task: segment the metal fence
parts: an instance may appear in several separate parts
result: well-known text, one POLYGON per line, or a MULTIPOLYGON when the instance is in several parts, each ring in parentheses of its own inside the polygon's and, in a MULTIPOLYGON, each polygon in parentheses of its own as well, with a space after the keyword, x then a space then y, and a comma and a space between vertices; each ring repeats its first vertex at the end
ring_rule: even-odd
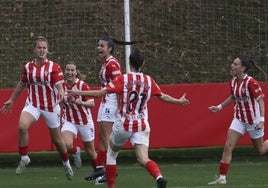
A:
MULTIPOLYGON (((259 0, 239 0, 233 1, 203 0, 131 0, 130 7, 131 40, 143 41, 130 48, 139 47, 144 54, 146 62, 143 72, 152 75, 159 84, 205 83, 212 82, 225 82, 230 79, 229 68, 233 59, 239 55, 245 55, 256 61, 260 67, 267 72, 267 61, 268 53, 267 49, 268 19, 268 2, 259 0)), ((98 74, 101 64, 97 59, 96 46, 98 38, 105 34, 120 40, 124 40, 124 0, 45 0, 35 1, 29 0, 2 0, 0 4, 0 30, 1 34, 0 47, 0 61, 1 65, 0 74, 0 88, 13 88, 20 78, 22 66, 34 56, 32 47, 34 36, 43 35, 48 39, 51 53, 48 57, 57 62, 63 67, 66 62, 70 60, 76 61, 81 72, 87 75, 86 81, 90 85, 99 85, 98 74)), ((124 46, 116 46, 115 56, 122 61, 123 67, 125 59, 124 46)), ((250 73, 260 81, 265 81, 265 77, 258 71, 252 68, 250 73)))

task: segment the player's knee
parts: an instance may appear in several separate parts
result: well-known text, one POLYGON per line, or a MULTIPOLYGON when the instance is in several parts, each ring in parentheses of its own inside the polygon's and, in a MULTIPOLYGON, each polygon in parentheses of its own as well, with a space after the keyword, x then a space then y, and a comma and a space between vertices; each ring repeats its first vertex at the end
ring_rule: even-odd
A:
POLYGON ((28 130, 30 126, 29 124, 21 120, 19 120, 18 128, 19 132, 24 132, 28 131, 28 130))
POLYGON ((259 155, 263 155, 268 151, 264 151, 264 149, 256 149, 256 153, 259 155))

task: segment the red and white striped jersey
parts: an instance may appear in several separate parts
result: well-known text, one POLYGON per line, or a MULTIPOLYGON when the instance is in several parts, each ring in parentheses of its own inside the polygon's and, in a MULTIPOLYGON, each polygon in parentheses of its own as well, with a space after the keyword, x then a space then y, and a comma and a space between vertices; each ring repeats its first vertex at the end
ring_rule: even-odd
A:
POLYGON ((58 64, 52 61, 47 60, 46 62, 39 66, 34 63, 36 62, 32 61, 28 62, 23 68, 23 74, 21 80, 21 82, 29 84, 28 85, 28 95, 27 100, 35 107, 48 111, 53 112, 53 107, 55 104, 57 100, 57 90, 55 86, 62 83, 64 78, 62 71, 62 70, 58 64))
POLYGON ((103 64, 101 69, 99 73, 99 76, 101 84, 102 87, 106 86, 110 81, 114 80, 117 76, 122 74, 121 64, 120 64, 119 60, 118 60, 112 56, 108 57, 103 64))
MULTIPOLYGON (((81 98, 82 101, 94 101, 94 99, 86 96, 75 96, 77 97, 69 96, 65 95, 64 98, 63 114, 63 118, 64 120, 72 123, 78 125, 85 125, 93 123, 92 117, 90 109, 82 105, 79 105, 75 104, 75 99, 80 98, 81 98)), ((91 89, 90 88, 84 81, 77 79, 75 83, 71 86, 68 86, 65 80, 64 84, 63 82, 64 91, 67 92, 67 90, 77 90, 88 91, 91 89)))
MULTIPOLYGON (((112 56, 108 57, 103 64, 101 69, 99 73, 100 83, 101 81, 101 86, 102 88, 106 86, 110 81, 114 80, 117 76, 122 75, 122 70, 121 65, 119 61, 120 60, 118 60, 112 56)), ((112 93, 111 94, 107 94, 104 98, 106 100, 114 101, 116 106, 117 97, 116 94, 112 93)))
POLYGON ((162 93, 159 87, 151 77, 142 73, 134 73, 132 72, 127 74, 121 75, 111 82, 105 87, 108 92, 116 92, 119 96, 120 102, 120 109, 118 112, 118 117, 122 119, 124 128, 126 131, 133 132, 141 131, 145 130, 147 126, 149 126, 148 120, 148 116, 147 103, 152 96, 161 96, 162 93))
POLYGON ((255 120, 260 117, 259 105, 257 101, 258 100, 262 97, 264 97, 264 95, 261 88, 259 83, 253 78, 247 75, 245 75, 242 81, 239 83, 236 77, 232 79, 231 84, 230 82, 231 89, 231 93, 235 98, 234 113, 234 117, 241 121, 242 122, 246 123, 251 124, 255 123, 255 120))

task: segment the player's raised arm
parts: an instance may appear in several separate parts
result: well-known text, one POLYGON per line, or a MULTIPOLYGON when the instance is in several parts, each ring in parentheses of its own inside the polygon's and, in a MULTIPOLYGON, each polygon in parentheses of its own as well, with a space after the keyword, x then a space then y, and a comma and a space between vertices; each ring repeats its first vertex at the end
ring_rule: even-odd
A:
POLYGON ((107 92, 106 89, 102 89, 98 90, 85 91, 75 90, 68 90, 67 93, 68 96, 85 96, 94 97, 96 98, 106 96, 104 95, 108 93, 107 92))
POLYGON ((187 105, 189 104, 189 100, 187 99, 186 98, 186 93, 185 93, 178 99, 179 98, 175 98, 167 94, 163 93, 161 94, 163 95, 159 96, 159 99, 164 102, 176 104, 183 105, 181 106, 187 105))
POLYGON ((236 99, 234 99, 233 95, 229 95, 231 96, 227 97, 225 101, 220 104, 216 106, 213 106, 213 105, 208 108, 210 112, 211 111, 213 113, 220 111, 220 110, 226 106, 230 105, 228 104, 234 103, 232 102, 236 99))
POLYGON ((15 89, 9 99, 5 102, 4 103, 4 104, 0 110, 3 114, 7 114, 9 111, 10 113, 10 111, 15 99, 16 99, 27 85, 24 83, 20 81, 19 81, 15 89))

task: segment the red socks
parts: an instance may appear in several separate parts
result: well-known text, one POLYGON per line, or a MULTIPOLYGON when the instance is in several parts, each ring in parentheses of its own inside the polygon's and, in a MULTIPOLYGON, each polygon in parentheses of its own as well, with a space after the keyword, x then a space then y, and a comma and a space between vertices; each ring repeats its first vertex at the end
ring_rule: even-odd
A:
POLYGON ((106 162, 106 153, 108 152, 101 150, 99 150, 97 154, 96 162, 96 166, 104 166, 106 162))
POLYGON ((24 147, 19 146, 19 154, 22 156, 24 156, 28 154, 28 146, 22 146, 24 147))
POLYGON ((229 168, 229 164, 222 161, 221 161, 219 165, 219 169, 220 175, 225 175, 225 177, 227 173, 229 168))
MULTIPOLYGON (((107 184, 108 188, 114 188, 115 186, 115 182, 117 171, 117 166, 115 165, 108 165, 107 163, 106 168, 106 170, 105 175, 106 173, 107 184)), ((147 170, 150 174, 152 176, 156 179, 157 177, 161 175, 161 172, 158 166, 154 161, 151 160, 146 163, 146 168, 147 170)))
POLYGON ((115 165, 106 165, 106 170, 105 174, 106 172, 107 186, 109 188, 114 188, 115 186, 115 182, 117 171, 117 166, 115 165))
POLYGON ((146 163, 146 168, 147 170, 150 174, 152 176, 156 179, 157 177, 161 175, 161 172, 158 166, 154 161, 151 160, 146 163))
POLYGON ((96 159, 92 159, 91 162, 91 166, 94 168, 92 169, 96 169, 96 159))
POLYGON ((66 151, 66 153, 60 154, 60 159, 61 157, 62 161, 67 162, 65 161, 69 160, 69 155, 66 151))

